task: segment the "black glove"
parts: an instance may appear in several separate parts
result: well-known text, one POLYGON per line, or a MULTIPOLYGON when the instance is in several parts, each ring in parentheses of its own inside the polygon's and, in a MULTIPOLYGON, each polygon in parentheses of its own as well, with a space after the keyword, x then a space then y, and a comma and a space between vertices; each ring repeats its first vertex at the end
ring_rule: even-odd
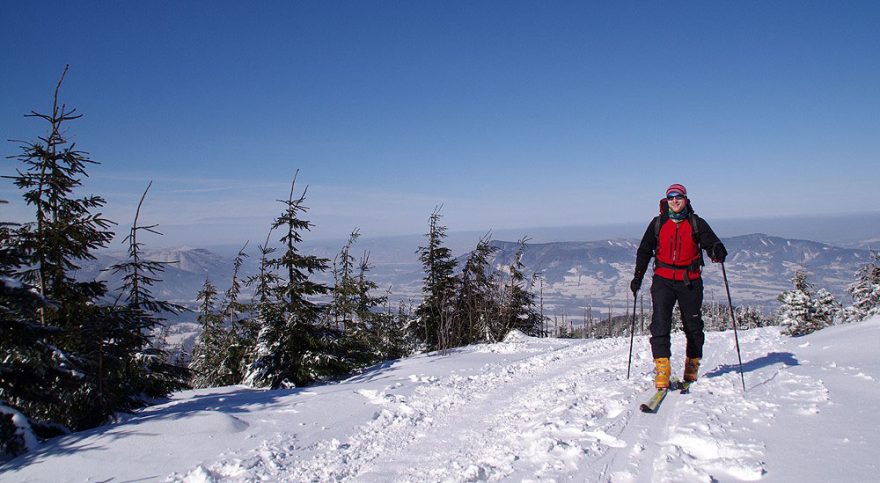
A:
POLYGON ((724 246, 721 242, 716 242, 713 246, 710 252, 710 257, 713 262, 718 263, 724 263, 727 255, 727 252, 724 246))
POLYGON ((634 277, 631 282, 630 285, 631 290, 634 294, 638 292, 641 286, 642 282, 642 278, 640 277, 634 277))

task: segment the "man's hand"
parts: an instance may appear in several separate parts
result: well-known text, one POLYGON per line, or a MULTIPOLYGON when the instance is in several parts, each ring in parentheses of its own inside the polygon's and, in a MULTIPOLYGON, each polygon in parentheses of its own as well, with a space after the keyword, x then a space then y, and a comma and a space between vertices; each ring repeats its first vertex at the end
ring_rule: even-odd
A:
POLYGON ((631 291, 635 294, 638 292, 641 286, 642 282, 642 278, 640 277, 634 277, 631 282, 630 285, 631 291))
POLYGON ((710 252, 710 259, 715 263, 724 263, 726 259, 727 253, 726 249, 721 242, 717 242, 712 248, 710 252))

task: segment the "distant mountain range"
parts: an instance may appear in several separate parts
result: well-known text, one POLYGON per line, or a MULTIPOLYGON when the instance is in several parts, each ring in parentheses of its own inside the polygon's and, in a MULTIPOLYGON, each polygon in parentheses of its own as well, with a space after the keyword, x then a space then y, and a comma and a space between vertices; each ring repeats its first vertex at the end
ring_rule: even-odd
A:
MULTIPOLYGON (((869 250, 841 248, 813 241, 788 239, 761 234, 753 234, 724 239, 730 255, 725 265, 735 305, 754 305, 769 308, 776 306, 776 296, 792 287, 790 281, 797 270, 806 270, 815 286, 825 288, 847 303, 846 286, 854 281, 855 271, 870 260, 869 250)), ((530 272, 536 272, 542 275, 545 306, 552 311, 565 310, 570 316, 588 305, 621 307, 632 303, 629 287, 634 267, 635 254, 638 244, 636 240, 609 240, 592 242, 565 242, 527 245, 524 251, 523 262, 530 272)), ((720 266, 712 263, 706 257, 707 265, 704 270, 705 300, 719 300, 726 298, 720 266)), ((500 249, 496 256, 496 264, 501 265, 510 263, 518 246, 510 242, 492 242, 500 249)), ((641 293, 647 300, 650 296, 646 284, 641 293)))
MULTIPOLYGON (((761 234, 752 234, 724 239, 730 254, 726 266, 735 305, 753 305, 773 309, 779 293, 790 288, 790 280, 797 270, 807 270, 814 286, 828 289, 844 303, 850 303, 845 287, 853 281, 856 271, 870 260, 870 251, 859 248, 843 248, 813 241, 790 239, 761 234)), ((638 241, 629 239, 585 242, 559 242, 526 244, 523 260, 528 275, 540 274, 533 291, 543 293, 545 313, 580 315, 588 305, 605 310, 610 305, 619 310, 632 303, 629 289, 638 241)), ((222 292, 231 284, 232 259, 201 248, 180 247, 175 249, 145 250, 144 257, 150 260, 168 262, 161 282, 153 290, 156 297, 194 307, 196 295, 207 278, 222 292)), ((423 273, 414 256, 416 246, 392 243, 382 244, 379 238, 363 246, 355 245, 354 253, 369 251, 374 266, 369 276, 384 290, 391 289, 393 300, 418 300, 421 292, 423 273)), ((106 281, 112 290, 121 286, 121 276, 102 270, 125 259, 124 252, 100 252, 97 260, 84 264, 78 275, 82 279, 95 278, 106 281)), ((719 265, 709 262, 704 272, 706 301, 726 299, 719 265)), ((517 242, 491 241, 498 250, 492 262, 495 268, 502 269, 510 264, 518 246, 517 242)), ((332 259, 339 247, 331 244, 323 245, 312 243, 304 251, 332 259)), ((259 260, 253 255, 245 260, 241 277, 256 273, 259 260)), ((641 292, 648 306, 650 296, 647 282, 641 292)), ((194 314, 184 314, 176 321, 192 321, 194 314)), ((332 277, 327 273, 316 278, 329 283, 332 277)), ((460 268, 468 254, 459 257, 460 268)))

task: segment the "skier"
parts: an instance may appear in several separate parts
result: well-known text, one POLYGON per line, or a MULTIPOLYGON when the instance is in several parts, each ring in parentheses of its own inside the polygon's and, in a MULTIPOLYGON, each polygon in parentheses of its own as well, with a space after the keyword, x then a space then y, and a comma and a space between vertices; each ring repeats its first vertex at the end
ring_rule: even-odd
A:
POLYGON ((651 335, 650 342, 655 365, 655 385, 657 389, 668 389, 670 374, 670 337, 673 308, 677 300, 686 336, 686 354, 684 370, 684 382, 696 381, 699 368, 704 340, 704 323, 701 316, 703 293, 701 271, 704 264, 701 249, 704 249, 714 263, 723 263, 727 254, 725 247, 706 222, 695 214, 684 186, 680 184, 672 184, 666 191, 666 197, 660 200, 660 214, 651 221, 643 237, 637 252, 635 271, 630 287, 635 295, 639 291, 651 257, 655 258, 651 292, 653 311, 652 321, 649 327, 651 335))

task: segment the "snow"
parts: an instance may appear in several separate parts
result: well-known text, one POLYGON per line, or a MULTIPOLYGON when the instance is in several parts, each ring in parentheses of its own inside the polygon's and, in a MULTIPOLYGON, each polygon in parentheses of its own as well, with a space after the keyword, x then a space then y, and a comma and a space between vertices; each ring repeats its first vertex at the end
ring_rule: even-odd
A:
MULTIPOLYGON (((747 390, 743 393, 732 331, 708 333, 701 376, 688 395, 670 394, 657 414, 642 414, 637 407, 651 395, 652 370, 647 338, 637 337, 631 379, 625 379, 629 339, 579 340, 535 339, 516 332, 501 342, 388 362, 340 383, 276 391, 231 387, 186 391, 115 424, 53 440, 2 467, 2 481, 368 481, 608 481, 612 482, 675 481, 876 481, 880 390, 880 361, 876 356, 876 343, 880 338, 880 316, 866 322, 832 327, 798 338, 784 336, 776 326, 739 332, 747 390)), ((672 358, 683 359, 683 335, 676 335, 672 358)))
POLYGON ((4 404, 0 403, 0 416, 10 418, 15 433, 19 440, 22 447, 30 451, 38 449, 38 440, 31 428, 26 416, 20 412, 4 404))

